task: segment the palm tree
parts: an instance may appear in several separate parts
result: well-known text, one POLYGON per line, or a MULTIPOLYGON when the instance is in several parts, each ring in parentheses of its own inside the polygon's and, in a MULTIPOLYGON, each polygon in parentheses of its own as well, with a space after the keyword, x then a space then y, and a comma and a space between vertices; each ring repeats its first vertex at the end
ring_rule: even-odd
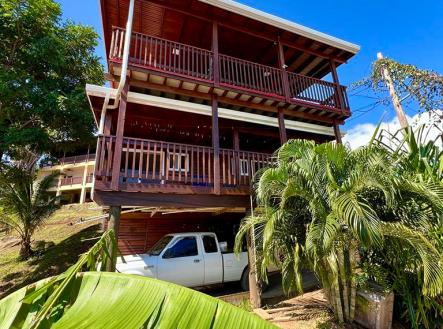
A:
POLYGON ((5 329, 14 328, 104 328, 108 329, 171 328, 197 328, 201 329, 220 328, 239 328, 272 329, 276 327, 255 315, 217 299, 193 290, 151 278, 115 273, 91 272, 79 273, 82 269, 94 271, 99 265, 103 269, 110 260, 108 250, 117 248, 113 230, 105 233, 98 242, 69 269, 57 277, 46 279, 24 288, 0 300, 0 327, 5 329))
POLYGON ((256 188, 257 200, 259 207, 258 215, 247 218, 243 223, 235 241, 238 248, 243 237, 250 229, 254 228, 262 256, 262 273, 266 280, 266 266, 271 262, 280 264, 283 274, 283 279, 285 287, 301 291, 301 265, 306 264, 315 271, 338 320, 342 322, 350 322, 354 320, 357 283, 361 273, 360 264, 361 249, 379 248, 389 239, 398 240, 407 245, 413 245, 419 256, 424 274, 423 293, 436 294, 443 290, 443 268, 435 259, 442 259, 436 248, 422 235, 412 230, 395 218, 385 221, 380 217, 379 208, 396 210, 401 190, 407 190, 411 197, 418 195, 439 210, 443 209, 443 202, 437 194, 441 192, 435 185, 404 180, 395 169, 391 155, 386 149, 375 144, 355 150, 333 142, 318 145, 311 141, 293 140, 282 146, 276 155, 275 165, 262 173, 256 188), (376 196, 379 206, 374 205, 372 201, 376 196))
POLYGON ((57 209, 56 201, 58 197, 52 196, 48 193, 48 189, 52 186, 56 178, 59 174, 55 172, 45 177, 37 182, 35 170, 29 170, 13 164, 8 166, 4 166, 0 172, 0 222, 13 230, 19 235, 21 240, 20 257, 27 260, 32 254, 31 239, 36 229, 43 224, 46 219, 57 209))
MULTIPOLYGON (((387 281, 396 295, 395 301, 402 317, 412 328, 439 328, 443 322, 443 294, 435 296, 423 293, 424 274, 422 268, 421 261, 413 245, 404 245, 398 240, 392 239, 384 244, 383 248, 374 250, 364 255, 365 262, 370 263, 367 275, 374 281, 382 285, 387 281)), ((443 187, 443 149, 437 146, 442 135, 433 140, 428 139, 429 127, 421 126, 414 130, 410 128, 393 133, 383 130, 374 142, 388 150, 396 167, 399 175, 409 182, 422 184, 426 186, 439 185, 443 187)), ((403 189, 401 193, 401 200, 395 210, 395 215, 401 218, 402 222, 413 231, 415 235, 419 234, 423 236, 438 250, 443 251, 443 212, 431 204, 428 199, 416 193, 411 195, 408 190, 403 189)), ((392 213, 384 214, 380 211, 382 217, 387 219, 393 217, 392 213)), ((443 199, 442 189, 434 188, 436 192, 440 191, 439 200, 443 199)))

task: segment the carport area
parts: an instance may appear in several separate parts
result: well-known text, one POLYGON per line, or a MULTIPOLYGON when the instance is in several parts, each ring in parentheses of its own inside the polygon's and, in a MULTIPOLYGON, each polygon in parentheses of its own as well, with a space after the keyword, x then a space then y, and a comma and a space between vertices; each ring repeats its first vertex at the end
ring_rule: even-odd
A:
POLYGON ((130 210, 123 209, 121 216, 119 231, 119 248, 122 255, 144 253, 166 234, 190 232, 212 232, 216 233, 219 242, 227 242, 227 252, 232 252, 234 244, 236 232, 238 231, 241 219, 245 217, 245 208, 201 208, 179 209, 155 208, 138 208, 130 210))

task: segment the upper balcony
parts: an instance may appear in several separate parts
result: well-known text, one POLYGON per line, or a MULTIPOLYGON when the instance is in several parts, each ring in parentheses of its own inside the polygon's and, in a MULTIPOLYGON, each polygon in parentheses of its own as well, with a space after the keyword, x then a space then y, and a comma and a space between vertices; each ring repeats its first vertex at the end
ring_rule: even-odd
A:
MULTIPOLYGON (((320 79, 292 72, 285 69, 260 64, 209 50, 140 33, 133 33, 129 57, 129 68, 131 76, 131 84, 136 87, 168 93, 183 94, 190 97, 209 99, 211 93, 217 94, 221 103, 261 109, 267 107, 285 106, 287 113, 312 121, 324 121, 328 123, 342 120, 350 115, 349 105, 346 91, 346 87, 320 79)), ((125 34, 125 30, 118 27, 113 27, 109 55, 111 74, 118 77, 121 73, 121 66, 125 34)))

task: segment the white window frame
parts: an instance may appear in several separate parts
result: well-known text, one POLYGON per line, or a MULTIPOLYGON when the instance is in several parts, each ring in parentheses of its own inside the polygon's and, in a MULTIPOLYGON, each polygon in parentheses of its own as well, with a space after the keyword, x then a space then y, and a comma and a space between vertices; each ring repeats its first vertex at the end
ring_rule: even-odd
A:
POLYGON ((249 159, 239 159, 240 175, 243 176, 249 176, 250 168, 250 164, 248 160, 249 159))
POLYGON ((189 154, 187 153, 175 153, 169 152, 168 155, 168 163, 169 161, 168 169, 169 171, 182 172, 189 172, 189 154), (182 159, 185 158, 184 165, 185 168, 182 168, 182 159))

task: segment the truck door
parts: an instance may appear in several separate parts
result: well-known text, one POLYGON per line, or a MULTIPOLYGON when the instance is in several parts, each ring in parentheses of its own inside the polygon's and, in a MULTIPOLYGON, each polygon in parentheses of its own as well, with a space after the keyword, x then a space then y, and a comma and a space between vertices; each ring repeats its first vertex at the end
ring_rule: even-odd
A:
POLYGON ((204 284, 214 284, 223 282, 223 262, 221 252, 218 245, 215 235, 211 234, 203 234, 202 237, 203 246, 204 264, 204 284))
POLYGON ((198 244, 196 236, 182 236, 175 239, 169 248, 164 251, 158 262, 158 279, 171 282, 188 287, 203 286, 204 276, 204 263, 201 251, 199 252, 198 244))

